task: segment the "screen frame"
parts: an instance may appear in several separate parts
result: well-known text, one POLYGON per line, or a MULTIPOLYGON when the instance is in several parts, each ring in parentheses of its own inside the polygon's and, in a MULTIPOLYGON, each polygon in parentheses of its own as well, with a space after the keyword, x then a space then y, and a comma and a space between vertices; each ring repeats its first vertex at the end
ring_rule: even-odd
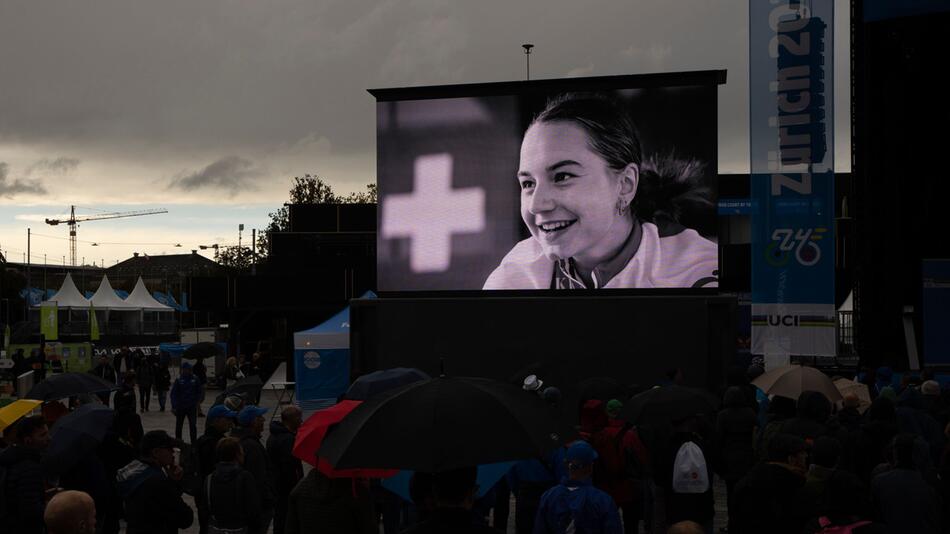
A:
MULTIPOLYGON (((529 80, 394 88, 379 88, 366 90, 376 99, 376 103, 415 100, 429 100, 472 97, 507 96, 535 93, 550 93, 576 91, 605 91, 665 87, 712 86, 725 85, 728 72, 724 69, 589 77, 529 80)), ((419 290, 380 291, 378 287, 378 264, 377 260, 376 293, 380 298, 446 298, 529 297, 548 298, 554 296, 562 298, 601 296, 661 295, 680 296, 690 295, 707 296, 730 292, 720 288, 629 288, 560 290, 552 289, 519 289, 419 290)), ((719 272, 722 268, 722 239, 717 242, 719 252, 717 256, 719 272)), ((377 201, 377 221, 381 220, 379 211, 382 205, 377 201)), ((714 112, 718 128, 718 107, 714 112)), ((377 184, 378 188, 379 167, 377 162, 377 184)))

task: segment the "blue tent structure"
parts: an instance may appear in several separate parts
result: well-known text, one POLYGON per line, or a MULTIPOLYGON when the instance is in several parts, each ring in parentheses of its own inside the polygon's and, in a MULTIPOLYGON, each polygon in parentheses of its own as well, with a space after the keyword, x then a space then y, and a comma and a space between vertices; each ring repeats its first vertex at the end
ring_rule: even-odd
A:
MULTIPOLYGON (((306 411, 318 409, 335 404, 338 397, 345 393, 350 383, 350 322, 349 305, 325 322, 310 329, 294 333, 295 397, 300 407, 306 411)), ((375 293, 368 292, 360 298, 376 298, 375 293)))

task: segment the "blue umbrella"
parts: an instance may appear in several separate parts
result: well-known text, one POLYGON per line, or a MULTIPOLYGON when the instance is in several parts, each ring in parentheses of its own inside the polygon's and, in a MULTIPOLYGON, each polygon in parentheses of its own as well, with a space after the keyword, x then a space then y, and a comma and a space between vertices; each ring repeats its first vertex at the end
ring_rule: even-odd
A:
POLYGON ((86 404, 57 420, 52 429, 50 444, 43 461, 45 467, 53 473, 64 473, 86 454, 92 453, 101 442, 113 423, 115 412, 108 407, 101 404, 86 404))
MULTIPOLYGON (((477 498, 481 498, 513 467, 516 462, 512 461, 502 462, 482 465, 478 465, 476 482, 478 486, 477 498)), ((410 494, 410 482, 415 472, 411 470, 402 470, 394 476, 381 481, 382 486, 408 502, 412 501, 410 494)))
POLYGON ((351 400, 366 400, 380 393, 394 389, 405 385, 423 380, 430 379, 429 375, 418 369, 401 367, 377 371, 361 376, 355 380, 345 394, 345 398, 351 400))

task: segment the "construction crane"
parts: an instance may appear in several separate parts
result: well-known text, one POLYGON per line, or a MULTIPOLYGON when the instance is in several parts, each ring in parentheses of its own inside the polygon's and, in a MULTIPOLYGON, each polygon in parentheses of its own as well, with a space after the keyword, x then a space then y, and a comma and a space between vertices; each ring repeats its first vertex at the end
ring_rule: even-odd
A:
POLYGON ((45 219, 46 223, 53 226, 66 223, 69 227, 70 253, 71 266, 76 266, 76 233, 77 223, 98 220, 131 217, 165 213, 169 212, 164 209, 154 209, 123 212, 104 213, 97 215, 81 216, 77 217, 75 214, 75 206, 71 206, 70 217, 67 219, 45 219))

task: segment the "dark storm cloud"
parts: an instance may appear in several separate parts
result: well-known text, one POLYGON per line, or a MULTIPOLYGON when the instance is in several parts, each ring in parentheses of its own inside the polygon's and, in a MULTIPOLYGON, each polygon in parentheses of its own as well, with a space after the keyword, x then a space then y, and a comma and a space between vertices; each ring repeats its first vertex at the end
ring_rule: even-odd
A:
POLYGON ((36 180, 24 179, 16 179, 10 180, 9 175, 9 168, 8 164, 4 162, 0 162, 0 197, 13 198, 15 195, 23 193, 30 194, 47 194, 46 190, 40 182, 36 180))
POLYGON ((229 156, 216 161, 196 172, 175 179, 168 186, 172 189, 180 189, 184 191, 192 191, 200 189, 215 189, 227 192, 230 196, 234 196, 240 192, 259 189, 254 180, 262 175, 260 170, 256 169, 252 161, 236 156, 229 156))
POLYGON ((128 155, 131 146, 160 147, 216 153, 279 150, 309 136, 328 138, 335 152, 360 153, 372 150, 375 131, 375 107, 367 88, 523 79, 522 42, 533 41, 532 78, 554 78, 584 71, 595 75, 738 67, 746 51, 743 35, 746 2, 690 2, 690 6, 656 0, 635 2, 558 0, 514 2, 448 2, 444 0, 324 0, 280 0, 276 5, 252 2, 169 0, 161 2, 98 0, 94 2, 17 2, 0 16, 0 62, 7 73, 0 96, 0 140, 81 144, 97 143, 116 154, 128 155), (649 50, 653 43, 672 53, 650 56, 629 51, 649 50))
POLYGON ((32 164, 26 169, 25 174, 30 175, 36 172, 41 173, 67 173, 77 168, 80 164, 80 160, 76 158, 66 157, 61 157, 54 159, 44 158, 32 164))

